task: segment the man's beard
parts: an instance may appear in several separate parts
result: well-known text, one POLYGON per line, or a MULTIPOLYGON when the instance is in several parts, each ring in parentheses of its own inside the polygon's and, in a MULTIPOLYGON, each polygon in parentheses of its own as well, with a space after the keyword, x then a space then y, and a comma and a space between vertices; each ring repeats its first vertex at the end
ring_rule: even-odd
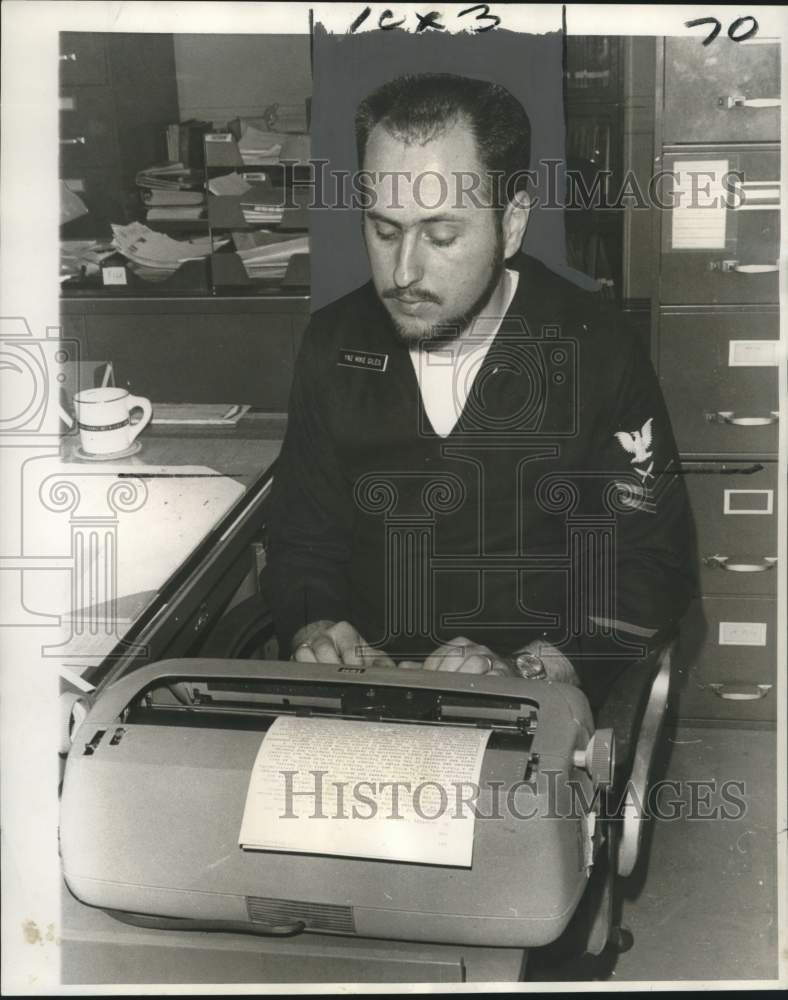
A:
MULTIPOLYGON (((422 350, 433 351, 444 348, 456 340, 484 310, 490 301, 501 280, 505 270, 504 244, 503 235, 499 234, 491 264, 490 278, 480 294, 466 310, 422 332, 414 332, 405 325, 400 323, 390 314, 391 321, 400 340, 411 347, 419 345, 422 350)), ((395 297, 397 291, 383 292, 383 298, 395 297)), ((425 296, 430 301, 435 301, 433 296, 425 296)))

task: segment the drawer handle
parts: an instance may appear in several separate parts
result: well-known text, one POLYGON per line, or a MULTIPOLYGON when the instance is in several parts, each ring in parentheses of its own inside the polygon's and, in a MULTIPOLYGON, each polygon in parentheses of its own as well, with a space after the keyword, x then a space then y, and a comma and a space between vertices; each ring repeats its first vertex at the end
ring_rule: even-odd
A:
POLYGON ((766 264, 742 264, 736 260, 724 260, 722 261, 713 261, 709 263, 709 270, 724 273, 756 274, 771 273, 779 271, 779 263, 777 262, 766 264))
POLYGON ((59 62, 77 62, 77 54, 74 52, 59 54, 59 62))
POLYGON ((706 421, 710 423, 722 423, 734 426, 764 426, 776 424, 779 419, 779 411, 771 411, 769 417, 736 417, 733 411, 718 411, 714 412, 705 412, 706 421))
POLYGON ((760 700, 767 696, 772 689, 772 684, 740 684, 736 683, 728 684, 711 683, 707 686, 721 699, 735 701, 749 701, 760 700))
POLYGON ((704 556, 704 564, 710 568, 715 568, 730 572, 745 573, 756 573, 765 572, 774 569, 777 564, 777 557, 764 557, 760 563, 729 563, 729 557, 722 555, 704 556))
POLYGON ((747 98, 743 96, 722 96, 718 98, 718 106, 724 109, 744 108, 759 109, 764 109, 777 108, 781 107, 781 98, 747 98))
POLYGON ((79 136, 71 138, 60 139, 60 145, 85 145, 87 140, 85 136, 79 136))

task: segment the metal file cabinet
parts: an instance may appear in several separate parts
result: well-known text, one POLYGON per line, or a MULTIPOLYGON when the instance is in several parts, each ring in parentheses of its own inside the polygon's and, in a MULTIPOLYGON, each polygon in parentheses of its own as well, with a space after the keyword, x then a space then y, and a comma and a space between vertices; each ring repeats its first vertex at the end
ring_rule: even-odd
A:
POLYGON ((776 606, 773 598, 727 597, 704 596, 693 603, 682 625, 674 688, 679 697, 673 708, 684 718, 750 721, 773 721, 776 717, 776 606))
POLYGON ((662 139, 663 143, 728 142, 753 142, 778 139, 780 123, 780 45, 774 40, 764 41, 757 36, 743 42, 734 42, 722 33, 706 47, 695 37, 668 38, 665 42, 665 94, 662 139))
POLYGON ((653 309, 653 355, 679 447, 695 521, 699 592, 682 624, 677 671, 672 692, 672 711, 677 718, 748 723, 775 721, 776 707, 777 476, 778 384, 777 373, 780 187, 779 112, 779 46, 773 42, 734 42, 721 36, 706 47, 698 38, 668 39, 658 42, 655 166, 663 172, 654 253, 659 265, 653 309))
POLYGON ((724 304, 778 302, 780 148, 770 143, 745 147, 729 145, 713 147, 693 145, 663 153, 664 188, 657 193, 665 207, 663 214, 660 278, 660 303, 715 303, 724 304))
POLYGON ((657 351, 660 382, 669 410, 678 446, 683 455, 712 455, 773 457, 777 454, 778 392, 775 365, 779 334, 779 312, 777 307, 757 305, 722 309, 705 306, 681 309, 665 308, 660 311, 657 351))
POLYGON ((685 460, 683 464, 693 509, 704 513, 696 524, 701 592, 706 596, 728 595, 745 597, 776 594, 776 568, 777 513, 776 506, 776 463, 694 462, 685 460))
POLYGON ((68 223, 61 235, 71 238, 109 236, 111 223, 131 222, 135 215, 134 177, 141 168, 166 159, 165 129, 168 123, 179 119, 173 36, 155 32, 148 35, 141 50, 137 36, 121 32, 64 32, 60 34, 59 64, 60 68, 59 111, 60 179, 83 200, 90 214, 68 223))

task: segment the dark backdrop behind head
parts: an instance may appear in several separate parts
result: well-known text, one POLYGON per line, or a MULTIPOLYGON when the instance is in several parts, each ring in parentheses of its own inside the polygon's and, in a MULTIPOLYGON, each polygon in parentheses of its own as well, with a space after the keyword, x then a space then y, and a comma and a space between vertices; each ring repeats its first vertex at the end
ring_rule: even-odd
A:
MULTIPOLYGON (((539 170, 537 184, 529 189, 542 204, 547 198, 550 172, 559 198, 565 187, 565 135, 562 66, 562 34, 555 32, 542 35, 530 35, 500 30, 478 34, 447 34, 432 32, 417 36, 400 30, 363 32, 355 35, 330 34, 318 23, 313 35, 312 157, 329 162, 324 171, 358 170, 353 119, 359 101, 382 83, 407 73, 446 72, 491 81, 506 87, 524 106, 531 121, 531 170, 548 160, 560 160, 559 166, 539 170)), ((316 309, 366 282, 371 276, 361 233, 361 211, 339 208, 312 212, 310 222, 312 257, 312 309, 316 309)), ((564 219, 562 210, 537 207, 531 215, 522 250, 583 286, 595 288, 597 283, 567 266, 564 219)), ((330 204, 334 196, 331 184, 325 193, 330 204)))

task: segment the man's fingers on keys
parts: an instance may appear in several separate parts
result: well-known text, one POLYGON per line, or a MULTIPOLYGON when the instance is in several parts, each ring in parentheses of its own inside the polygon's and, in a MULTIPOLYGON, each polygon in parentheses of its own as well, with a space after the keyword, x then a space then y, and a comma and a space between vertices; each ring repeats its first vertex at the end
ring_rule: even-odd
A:
POLYGON ((325 662, 339 662, 359 666, 364 662, 360 651, 366 644, 353 625, 346 621, 340 621, 327 630, 326 635, 333 644, 337 658, 325 662))
POLYGON ((293 652, 292 657, 295 661, 313 663, 318 661, 311 645, 305 642, 295 648, 293 652))
POLYGON ((359 644, 356 649, 360 664, 372 667, 381 667, 392 668, 397 667, 395 663, 384 651, 368 645, 360 636, 359 638, 359 644))
POLYGON ((333 637, 329 631, 316 636, 311 642, 311 648, 317 662, 326 663, 339 663, 343 662, 341 654, 333 637))
POLYGON ((408 660, 401 660, 397 665, 398 669, 409 670, 419 670, 424 669, 424 665, 420 662, 408 660))
POLYGON ((459 672, 481 675, 491 673, 495 663, 495 658, 493 654, 487 651, 485 647, 473 647, 458 668, 459 672))
POLYGON ((424 662, 424 669, 436 671, 459 671, 466 654, 466 652, 471 645, 465 637, 458 637, 438 647, 424 662))

